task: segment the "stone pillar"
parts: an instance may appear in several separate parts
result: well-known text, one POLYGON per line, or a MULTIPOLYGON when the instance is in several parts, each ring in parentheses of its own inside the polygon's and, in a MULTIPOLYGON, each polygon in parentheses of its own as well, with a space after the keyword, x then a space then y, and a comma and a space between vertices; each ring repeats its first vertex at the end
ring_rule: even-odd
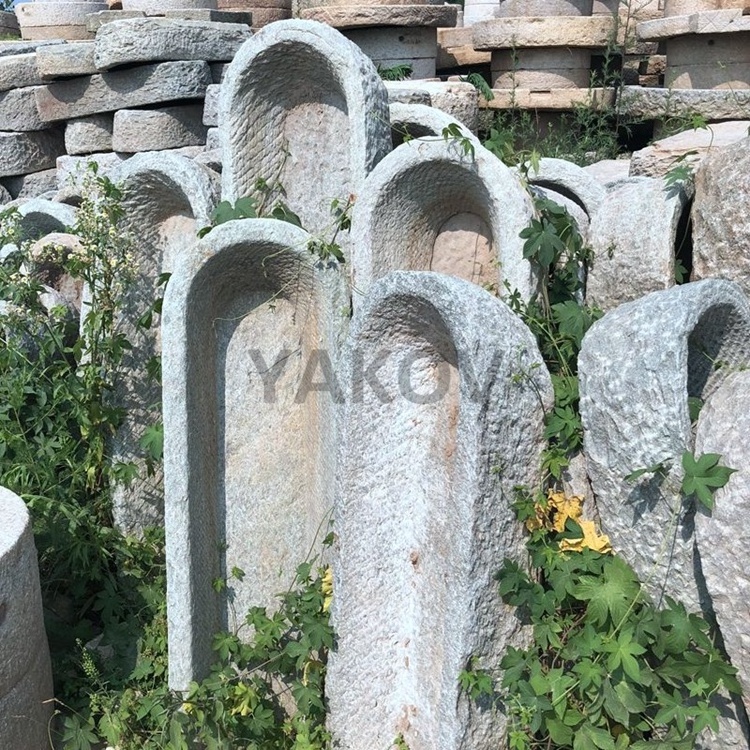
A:
POLYGON ((0 488, 0 747, 15 750, 40 750, 49 746, 48 727, 53 711, 53 693, 49 651, 44 627, 37 558, 29 514, 23 501, 8 489, 0 488))
POLYGON ((544 409, 552 395, 549 377, 530 331, 501 301, 466 281, 432 273, 395 272, 377 281, 354 317, 341 372, 350 389, 341 411, 341 443, 336 492, 333 620, 338 646, 330 656, 326 685, 334 743, 343 750, 389 748, 400 733, 411 750, 460 750, 470 736, 473 750, 493 750, 506 744, 504 712, 476 707, 460 689, 458 676, 475 656, 480 667, 494 668, 507 646, 524 644, 529 634, 509 607, 501 603, 493 576, 506 556, 520 562, 525 558, 522 529, 511 509, 515 485, 537 486, 543 438, 544 409))

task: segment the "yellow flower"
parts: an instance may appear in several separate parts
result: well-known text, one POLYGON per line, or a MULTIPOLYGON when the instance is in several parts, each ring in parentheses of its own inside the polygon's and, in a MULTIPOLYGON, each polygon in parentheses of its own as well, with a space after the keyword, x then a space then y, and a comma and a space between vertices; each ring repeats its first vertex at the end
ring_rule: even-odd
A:
POLYGON ((604 554, 608 554, 612 552, 610 540, 608 536, 597 532, 594 522, 582 519, 577 521, 580 526, 583 533, 583 538, 579 539, 571 539, 561 540, 560 545, 560 551, 570 551, 581 552, 585 548, 604 554))

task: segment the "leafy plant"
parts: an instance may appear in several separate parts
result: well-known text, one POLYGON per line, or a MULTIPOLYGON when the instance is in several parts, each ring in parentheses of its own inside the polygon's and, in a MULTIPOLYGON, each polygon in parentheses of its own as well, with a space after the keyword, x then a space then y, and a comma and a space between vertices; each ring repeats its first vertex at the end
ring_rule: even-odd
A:
POLYGON ((385 81, 398 81, 405 80, 411 77, 413 70, 412 65, 405 63, 389 67, 383 67, 377 64, 377 72, 381 79, 385 81))

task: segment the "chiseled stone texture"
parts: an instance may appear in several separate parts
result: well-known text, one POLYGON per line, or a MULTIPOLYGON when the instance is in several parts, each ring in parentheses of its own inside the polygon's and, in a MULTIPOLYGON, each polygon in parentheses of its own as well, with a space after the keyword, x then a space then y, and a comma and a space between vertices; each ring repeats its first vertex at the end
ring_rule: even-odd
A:
POLYGON ((689 193, 682 187, 669 188, 662 179, 637 177, 624 179, 611 185, 606 198, 592 218, 589 234, 589 243, 594 253, 594 263, 588 274, 586 289, 587 302, 607 311, 624 302, 635 300, 650 292, 667 289, 675 284, 675 259, 677 246, 687 239, 679 233, 684 229, 683 215, 689 208, 689 193))
POLYGON ((127 10, 104 10, 86 15, 86 25, 89 32, 97 32, 102 25, 116 21, 137 18, 143 18, 145 15, 143 11, 127 10))
POLYGON ((662 119, 700 114, 708 121, 717 120, 741 120, 747 118, 750 107, 750 90, 686 89, 674 89, 652 88, 637 86, 625 86, 620 89, 618 106, 621 112, 630 116, 646 119, 662 119))
POLYGON ((210 69, 206 62, 196 61, 162 62, 161 63, 56 82, 36 89, 36 102, 40 117, 44 121, 54 121, 79 117, 126 108, 176 100, 202 97, 211 81, 210 69))
POLYGON ((113 114, 99 114, 68 121, 65 125, 65 148, 68 155, 79 155, 112 150, 113 114))
POLYGON ((51 719, 53 690, 49 653, 44 624, 36 553, 29 514, 23 500, 5 488, 0 488, 0 607, 2 614, 0 621, 0 747, 16 750, 38 750, 48 745, 48 723, 51 719))
POLYGON ((173 10, 182 10, 187 4, 191 9, 200 8, 215 9, 217 6, 216 0, 189 0, 189 4, 183 0, 128 0, 127 5, 127 10, 138 10, 150 16, 157 15, 162 15, 168 11, 173 10))
POLYGON ((51 79, 94 74, 98 72, 94 59, 95 47, 95 41, 78 41, 65 44, 42 47, 36 52, 37 63, 41 76, 47 80, 51 79))
POLYGON ((40 118, 36 106, 35 93, 43 87, 28 87, 12 89, 0 94, 0 131, 26 132, 42 130, 50 126, 40 118))
POLYGON ((43 170, 36 172, 16 176, 4 177, 2 181, 3 186, 7 189, 13 199, 24 198, 34 198, 46 192, 57 188, 57 168, 43 170))
POLYGON ((577 204, 586 213, 590 220, 602 206, 606 199, 606 190, 595 178, 582 168, 563 159, 551 158, 541 158, 536 169, 532 165, 528 171, 528 180, 530 184, 548 189, 567 197, 577 204))
POLYGON ((301 11, 301 17, 307 20, 321 22, 339 29, 392 26, 403 27, 455 27, 457 19, 458 6, 449 4, 437 5, 369 5, 325 6, 305 9, 301 11))
POLYGON ((76 222, 76 209, 72 206, 41 198, 34 198, 16 202, 21 217, 20 228, 23 240, 36 240, 45 235, 55 232, 67 232, 76 222))
POLYGON ((430 137, 439 139, 443 139, 443 132, 445 128, 455 126, 459 128, 464 137, 475 145, 481 145, 479 141, 470 130, 454 118, 439 109, 423 104, 407 104, 396 102, 389 105, 390 119, 394 148, 410 139, 430 137))
POLYGON ((201 104, 189 104, 148 110, 121 110, 115 113, 112 135, 112 148, 118 152, 136 152, 177 148, 185 146, 205 145, 207 128, 202 122, 203 108, 201 104))
POLYGON ((694 251, 693 256, 693 278, 719 277, 733 280, 740 284, 746 294, 750 294, 750 254, 747 249, 750 241, 750 217, 747 208, 750 197, 750 137, 733 145, 719 149, 708 154, 695 175, 695 197, 692 210, 694 251))
POLYGON ((523 299, 529 299, 538 284, 531 264, 522 256, 523 241, 518 235, 528 224, 532 215, 531 201, 516 175, 480 145, 474 145, 474 155, 467 155, 460 142, 429 138, 409 141, 388 155, 368 177, 352 214, 352 270, 355 308, 375 280, 394 270, 439 270, 481 285, 489 285, 500 293, 504 293, 504 281, 520 292, 523 299))
MULTIPOLYGON (((265 27, 244 44, 228 68, 220 93, 219 116, 223 150, 222 197, 233 202, 252 191, 257 178, 274 179, 285 187, 287 205, 301 217, 302 224, 312 233, 327 231, 331 224, 330 204, 333 198, 345 202, 350 195, 359 196, 365 177, 391 148, 387 92, 372 62, 351 42, 333 28, 311 21, 289 20, 265 27)), ((339 235, 344 248, 350 238, 339 235)))
POLYGON ((478 50, 511 49, 533 47, 606 47, 614 32, 614 19, 600 15, 585 17, 570 17, 550 16, 530 18, 526 17, 505 18, 481 22, 473 27, 473 47, 478 50))
POLYGON ((127 486, 116 486, 113 495, 113 514, 116 525, 127 533, 138 532, 145 527, 163 523, 162 472, 148 477, 139 442, 146 428, 158 418, 153 405, 161 403, 161 389, 146 373, 148 359, 161 354, 161 342, 158 324, 146 330, 136 324, 149 302, 163 295, 158 280, 161 274, 172 272, 179 256, 189 254, 197 239, 198 230, 210 224, 210 218, 219 198, 219 182, 215 175, 187 158, 169 154, 141 154, 129 159, 111 173, 111 179, 122 187, 123 232, 131 232, 136 241, 133 246, 137 275, 123 302, 121 329, 134 346, 125 355, 122 364, 129 376, 120 380, 113 396, 117 405, 125 410, 126 417, 114 437, 111 448, 114 461, 135 462, 140 468, 139 478, 127 486))
POLYGON ((433 27, 409 27, 385 26, 377 28, 356 28, 344 30, 344 35, 353 42, 381 69, 386 69, 403 64, 408 64, 411 69, 410 79, 434 78, 436 71, 437 43, 437 30, 433 27))
POLYGON ((37 55, 33 53, 14 55, 0 56, 0 91, 7 91, 11 89, 38 85, 43 83, 37 67, 37 55))
POLYGON ((711 513, 699 512, 696 516, 695 536, 697 541, 701 572, 712 608, 721 631, 723 643, 732 663, 739 671, 738 676, 743 687, 745 708, 750 712, 750 576, 743 556, 736 553, 750 546, 750 526, 745 521, 750 513, 750 448, 747 443, 750 432, 750 371, 732 373, 707 401, 700 413, 696 434, 695 454, 716 453, 721 455, 721 463, 737 470, 725 487, 717 491, 714 497, 714 508, 711 513))
POLYGON ((64 152, 64 141, 62 132, 56 129, 27 132, 0 132, 0 176, 22 175, 28 173, 47 169, 54 166, 56 158, 64 152))
POLYGON ((36 1, 18 4, 15 8, 20 24, 23 38, 32 40, 63 39, 75 40, 88 39, 93 36, 86 28, 86 14, 108 9, 106 2, 43 2, 36 1))
POLYGON ((460 689, 458 676, 473 654, 484 669, 496 665, 509 645, 522 647, 529 635, 510 607, 502 604, 494 577, 505 556, 525 564, 523 533, 511 509, 515 485, 538 485, 545 408, 553 399, 549 376, 530 331, 500 300, 466 281, 432 273, 395 272, 375 283, 354 317, 343 361, 343 379, 351 388, 342 407, 340 456, 334 513, 335 547, 333 620, 338 648, 331 655, 327 677, 330 729, 343 750, 385 749, 400 732, 412 750, 455 750, 466 747, 488 750, 505 745, 505 717, 502 712, 474 710, 460 689), (362 374, 379 362, 376 383, 362 374), (516 376, 528 372, 531 382, 516 376))
POLYGON ((77 156, 65 155, 58 158, 56 163, 57 171, 57 185, 59 189, 70 189, 79 190, 87 172, 89 163, 93 162, 97 164, 99 174, 108 176, 110 171, 127 158, 127 156, 109 151, 93 153, 83 156, 77 156))
POLYGON ((611 183, 628 177, 630 169, 630 159, 605 159, 582 168, 597 181, 605 187, 611 183))
POLYGON ((574 16, 591 16, 594 0, 500 0, 498 17, 520 17, 563 16, 569 17, 574 16))
POLYGON ((219 96, 221 89, 221 85, 213 83, 207 87, 205 97, 203 109, 203 124, 209 127, 217 127, 219 124, 219 96))
POLYGON ((165 448, 165 520, 167 552, 170 687, 180 690, 204 676, 215 656, 211 649, 211 634, 232 626, 233 612, 245 613, 250 605, 273 606, 276 593, 292 584, 296 567, 314 545, 331 509, 336 452, 335 380, 340 374, 338 351, 348 324, 348 290, 341 269, 317 262, 307 248, 311 235, 287 222, 259 219, 227 222, 215 228, 204 239, 177 256, 165 295, 162 323, 165 448), (242 582, 236 582, 234 602, 216 596, 210 581, 236 565, 247 573, 242 582), (330 388, 316 387, 323 377, 330 388))
POLYGON ((399 101, 406 103, 421 103, 428 104, 443 111, 460 122, 473 132, 477 133, 479 126, 479 94, 475 87, 469 83, 453 80, 446 81, 416 81, 386 82, 390 102, 399 101), (426 95, 426 100, 421 99, 422 95, 426 95))
POLYGON ((585 337, 579 359, 581 413, 584 429, 584 450, 602 524, 616 551, 625 557, 658 600, 664 593, 682 601, 693 610, 699 609, 701 597, 695 578, 691 515, 674 520, 672 509, 681 502, 677 492, 681 478, 681 454, 694 446, 687 397, 708 399, 734 370, 750 365, 750 305, 738 285, 714 278, 679 286, 619 306, 593 325, 585 337), (667 479, 646 475, 632 484, 624 478, 634 471, 665 461, 674 462, 667 479), (717 370, 715 362, 727 363, 717 370))
POLYGON ((159 18, 141 18, 117 21, 104 25, 96 32, 95 59, 97 68, 104 70, 122 65, 160 61, 230 61, 239 48, 253 34, 246 24, 234 24, 159 18))
POLYGON ((630 176, 662 177, 673 168, 681 164, 689 165, 694 171, 708 154, 747 138, 749 134, 750 120, 735 121, 713 123, 704 128, 683 131, 675 135, 657 140, 648 146, 633 153, 630 164, 630 176))

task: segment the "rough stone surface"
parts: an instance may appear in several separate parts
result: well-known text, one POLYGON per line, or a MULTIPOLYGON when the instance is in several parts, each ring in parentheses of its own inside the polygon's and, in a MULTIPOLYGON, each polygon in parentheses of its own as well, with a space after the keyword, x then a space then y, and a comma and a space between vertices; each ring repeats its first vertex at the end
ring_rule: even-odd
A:
POLYGON ((206 151, 211 151, 215 150, 220 149, 220 138, 219 134, 220 132, 217 127, 207 129, 206 142, 206 151))
POLYGON ((739 120, 746 119, 750 110, 750 90, 695 89, 691 90, 648 88, 637 86, 625 86, 620 89, 619 108, 623 114, 646 119, 665 119, 684 116, 689 118, 696 114, 702 115, 706 120, 739 120))
POLYGON ((75 235, 63 232, 55 231, 44 235, 30 247, 28 255, 33 261, 33 274, 45 287, 56 293, 57 300, 68 307, 79 315, 82 307, 82 293, 83 283, 81 279, 76 279, 64 272, 59 263, 52 263, 48 260, 43 260, 46 248, 53 246, 67 257, 72 253, 83 253, 81 239, 75 235))
POLYGON ((108 9, 106 2, 42 2, 36 1, 18 4, 15 9, 21 28, 23 39, 86 39, 92 36, 86 27, 86 14, 108 9))
POLYGON ((0 94, 0 131, 9 131, 22 132, 43 130, 48 127, 47 123, 41 120, 37 111, 35 95, 42 87, 32 87, 12 89, 0 94))
POLYGON ((126 155, 118 154, 110 151, 89 154, 85 156, 77 156, 65 155, 58 158, 56 163, 57 171, 57 189, 65 189, 69 188, 80 190, 84 178, 88 170, 88 165, 92 162, 97 163, 99 174, 108 175, 111 170, 127 158, 126 155))
POLYGON ((505 18, 482 22, 473 26, 473 47, 478 50, 508 49, 534 47, 557 47, 561 46, 594 48, 606 47, 614 32, 614 20, 602 15, 585 17, 567 17, 505 18))
POLYGON ((96 34, 95 60, 97 68, 105 70, 121 65, 160 61, 230 61, 239 48, 253 34, 247 25, 171 19, 144 18, 118 21, 102 26, 96 34))
POLYGON ((51 720, 53 688, 48 646, 44 626, 37 558, 29 514, 23 501, 7 489, 0 487, 0 604, 3 616, 0 622, 0 746, 17 750, 38 750, 48 744, 47 724, 51 720))
POLYGON ((587 277, 586 300, 605 311, 654 291, 667 289, 675 285, 675 264, 676 250, 685 239, 678 230, 685 228, 679 223, 688 207, 689 195, 681 188, 670 189, 661 179, 640 177, 626 179, 610 187, 606 199, 592 218, 589 235, 589 243, 594 253, 595 261, 587 277))
POLYGON ((595 163, 582 168, 604 186, 614 181, 627 178, 630 170, 630 159, 607 159, 595 163))
POLYGON ((732 664, 739 670, 738 677, 743 687, 745 708, 750 712, 750 576, 737 551, 750 543, 750 526, 737 520, 746 518, 750 508, 750 475, 747 437, 750 432, 750 371, 732 373, 706 402, 699 416, 696 434, 695 454, 716 453, 722 456, 721 463, 737 470, 725 487, 717 491, 713 511, 709 514, 697 513, 695 534, 700 562, 699 568, 705 582, 705 588, 722 635, 723 642, 732 664))
POLYGON ((11 89, 38 85, 43 82, 37 68, 37 55, 30 53, 17 55, 0 56, 0 91, 7 91, 11 89))
POLYGON ((57 185, 57 169, 53 168, 27 174, 2 178, 2 183, 13 199, 24 198, 35 198, 48 191, 56 189, 57 185))
POLYGON ((471 65, 486 65, 490 63, 491 52, 474 50, 472 43, 472 29, 468 27, 459 28, 437 29, 438 51, 436 65, 438 70, 471 65))
POLYGON ((121 110, 115 113, 112 135, 112 147, 115 151, 135 153, 141 151, 160 150, 205 144, 207 128, 202 122, 203 108, 199 103, 150 110, 121 110))
POLYGON ((207 149, 200 154, 197 155, 194 159, 195 162, 204 166, 218 174, 222 173, 221 149, 217 147, 218 148, 207 149))
POLYGON ((472 132, 476 133, 479 127, 479 94, 475 87, 468 83, 450 80, 445 82, 439 81, 417 81, 387 82, 386 87, 390 102, 417 103, 428 104, 441 110, 467 127, 472 132))
POLYGON ((742 6, 734 9, 715 10, 668 17, 646 21, 638 24, 636 30, 638 37, 642 40, 660 40, 689 35, 715 35, 750 31, 750 18, 744 16, 742 6))
POLYGON ((499 8, 498 17, 524 17, 547 16, 590 16, 593 8, 593 0, 499 0, 499 8))
POLYGON ((371 61, 357 47, 332 28, 310 21, 285 21, 265 27, 243 46, 229 67, 221 87, 218 124, 222 132, 223 164, 223 198, 232 201, 251 192, 257 178, 275 179, 285 187, 287 203, 312 233, 327 231, 331 224, 330 203, 333 198, 345 202, 351 194, 359 195, 365 177, 391 148, 387 92, 371 61))
POLYGON ((457 125, 465 138, 469 139, 475 146, 480 143, 470 130, 446 113, 433 107, 421 104, 410 104, 394 103, 389 106, 390 118, 394 148, 402 143, 411 139, 430 137, 443 140, 443 132, 445 128, 457 125))
POLYGON ((638 176, 661 177, 679 164, 685 164, 696 170, 707 155, 747 138, 749 134, 750 120, 743 120, 718 123, 714 123, 705 128, 684 131, 675 135, 655 141, 647 147, 633 153, 630 164, 630 176, 638 176))
POLYGON ((695 35, 673 39, 666 42, 667 62, 664 85, 669 88, 684 89, 726 89, 733 90, 750 88, 750 23, 743 33, 712 36, 695 35))
POLYGON ((580 206, 590 219, 596 214, 606 199, 606 192, 602 185, 590 174, 580 167, 563 159, 549 158, 541 158, 538 164, 538 168, 531 167, 528 172, 528 179, 530 184, 549 189, 567 197, 580 206))
POLYGON ((527 89, 502 89, 496 88, 492 90, 495 98, 483 104, 483 108, 494 109, 531 109, 543 111, 571 111, 578 106, 583 106, 594 109, 608 109, 615 105, 615 96, 612 89, 596 88, 583 89, 567 88, 540 91, 527 89))
POLYGON ((112 150, 113 114, 101 114, 68 121, 65 126, 65 149, 68 155, 77 155, 108 151, 112 150))
POLYGON ((725 381, 731 371, 750 365, 750 305, 739 287, 730 282, 713 279, 679 286, 621 305, 592 326, 585 337, 579 359, 581 410, 584 429, 584 450, 603 528, 616 550, 629 561, 657 600, 666 593, 697 611, 701 599, 695 576, 691 516, 675 521, 671 510, 679 500, 675 493, 680 484, 681 454, 693 444, 687 397, 706 399, 725 381), (675 462, 666 480, 647 474, 634 484, 624 480, 631 472, 665 461, 675 462), (714 362, 727 363, 717 370, 714 362))
POLYGON ((146 15, 142 11, 104 10, 86 15, 86 27, 89 32, 97 32, 100 27, 108 23, 119 20, 123 20, 137 18, 142 18, 146 15))
POLYGON ((358 28, 346 30, 343 34, 353 42, 381 69, 387 69, 404 63, 411 66, 411 79, 435 78, 437 49, 437 30, 431 27, 405 27, 389 26, 377 28, 358 28))
POLYGON ((64 43, 63 40, 51 39, 52 40, 32 41, 23 41, 7 40, 0 42, 0 58, 8 56, 14 56, 31 53, 44 46, 60 44, 64 43))
POLYGON ((215 127, 219 125, 219 96, 221 89, 221 85, 215 83, 207 86, 205 97, 203 111, 203 124, 209 127, 215 127))
POLYGON ((342 409, 340 462, 334 512, 337 544, 333 566, 335 595, 332 616, 337 635, 337 652, 331 655, 326 683, 334 741, 347 750, 386 748, 400 732, 412 750, 459 750, 470 735, 472 748, 487 750, 505 745, 505 718, 501 712, 472 711, 467 697, 460 692, 458 676, 473 654, 484 668, 497 663, 508 645, 523 646, 529 634, 499 597, 493 575, 505 556, 524 564, 523 534, 510 508, 514 485, 535 486, 543 445, 544 402, 552 400, 549 377, 531 333, 501 301, 465 281, 436 274, 396 272, 377 282, 354 318, 343 361, 343 378, 353 388, 342 409), (378 388, 362 377, 362 369, 378 361, 378 388), (533 373, 533 382, 518 382, 518 371, 533 373), (508 470, 493 474, 493 462, 508 470))
POLYGON ((22 238, 26 240, 36 240, 43 236, 53 232, 65 232, 76 223, 76 209, 71 206, 41 198, 33 198, 16 204, 21 216, 20 226, 22 238))
POLYGON ((386 157, 368 177, 352 214, 352 272, 356 306, 375 280, 394 270, 438 270, 462 277, 479 285, 488 285, 500 293, 504 292, 504 281, 528 300, 536 286, 536 278, 528 261, 523 258, 520 231, 528 225, 532 214, 531 202, 516 176, 493 155, 480 146, 474 146, 474 157, 466 154, 460 143, 439 139, 417 139, 404 144, 386 157), (458 215, 463 224, 455 224, 458 215))
POLYGON ((250 605, 273 605, 276 593, 292 584, 295 568, 319 538, 331 509, 337 443, 333 380, 330 389, 315 388, 321 376, 332 379, 339 372, 337 351, 348 321, 348 292, 340 269, 319 265, 306 247, 311 235, 289 223, 263 219, 228 222, 217 227, 199 243, 177 256, 165 297, 162 323, 165 445, 165 520, 167 547, 170 686, 183 691, 191 681, 204 676, 214 658, 210 634, 233 625, 233 612, 246 612, 250 605), (236 565, 247 574, 236 586, 232 605, 212 591, 211 580, 236 565))
POLYGON ((43 78, 48 79, 87 75, 97 73, 97 67, 94 60, 95 43, 91 41, 81 41, 66 44, 41 47, 36 54, 39 71, 43 78))
POLYGON ((564 88, 585 88, 589 85, 591 76, 591 50, 583 48, 537 48, 515 50, 497 50, 492 52, 491 63, 491 79, 493 88, 512 88, 546 90, 564 88))
POLYGON ((176 100, 202 97, 211 81, 208 63, 196 61, 167 62, 69 80, 50 84, 36 89, 36 104, 42 121, 53 121, 79 117, 126 108, 176 100))
POLYGON ((164 14, 167 19, 175 18, 182 20, 223 23, 224 24, 243 24, 248 26, 252 26, 252 13, 240 11, 232 11, 204 8, 187 8, 176 10, 166 10, 164 14))
POLYGON ((217 9, 217 0, 123 0, 123 9, 127 11, 140 11, 150 16, 155 15, 162 15, 169 10, 198 9, 217 9))
POLYGON ((339 29, 392 26, 403 27, 455 27, 457 20, 457 6, 447 4, 443 5, 390 5, 326 6, 301 10, 301 17, 308 20, 324 23, 339 29))
POLYGON ((0 132, 0 176, 20 175, 47 169, 54 166, 56 158, 64 152, 64 141, 62 132, 55 129, 31 132, 0 132))
POLYGON ((14 12, 8 11, 0 11, 0 31, 4 36, 7 35, 20 36, 18 21, 14 12))
POLYGON ((151 301, 161 296, 160 274, 172 272, 180 256, 190 253, 199 229, 210 224, 210 217, 219 197, 218 178, 204 168, 183 157, 171 155, 141 155, 133 157, 112 172, 111 179, 122 187, 123 231, 131 233, 135 240, 133 247, 137 275, 124 300, 121 328, 134 346, 126 354, 122 364, 129 376, 121 380, 114 395, 115 403, 124 409, 127 416, 115 436, 111 449, 116 460, 136 463, 140 469, 139 478, 129 485, 116 487, 113 496, 113 513, 115 522, 124 532, 135 532, 163 522, 162 472, 148 477, 139 444, 146 428, 159 418, 153 407, 161 402, 161 389, 147 376, 146 365, 150 358, 161 354, 161 338, 158 324, 147 330, 136 324, 151 301))
POLYGON ((0 184, 0 205, 3 205, 9 202, 13 199, 10 193, 4 185, 0 184))
POLYGON ((695 176, 695 196, 692 213, 693 227, 693 277, 697 279, 712 277, 726 278, 737 281, 746 293, 750 293, 750 255, 747 250, 750 239, 750 216, 747 211, 748 197, 750 193, 750 139, 746 138, 731 146, 713 151, 705 158, 695 176))

